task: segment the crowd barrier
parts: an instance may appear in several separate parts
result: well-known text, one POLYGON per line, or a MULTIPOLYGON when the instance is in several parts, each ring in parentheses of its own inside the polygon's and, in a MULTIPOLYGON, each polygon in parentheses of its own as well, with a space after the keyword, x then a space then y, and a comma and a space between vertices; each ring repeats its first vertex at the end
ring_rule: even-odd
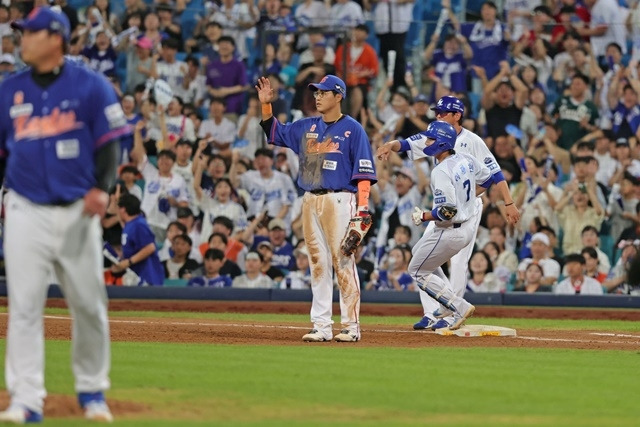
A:
MULTIPOLYGON (((310 290, 260 289, 160 287, 107 287, 107 292, 110 299, 188 300, 253 301, 276 302, 310 302, 312 297, 310 290)), ((640 296, 618 295, 589 296, 575 295, 556 295, 548 293, 530 294, 514 292, 515 293, 478 293, 466 295, 467 300, 475 305, 508 306, 576 307, 589 308, 618 308, 633 309, 640 308, 640 296)), ((363 291, 361 295, 361 303, 398 304, 420 304, 418 293, 414 292, 393 292, 363 291)), ((59 298, 63 296, 58 285, 51 285, 48 294, 50 298, 59 298)), ((6 282, 0 282, 0 296, 7 297, 6 282)), ((340 301, 336 290, 333 296, 334 303, 340 301)))

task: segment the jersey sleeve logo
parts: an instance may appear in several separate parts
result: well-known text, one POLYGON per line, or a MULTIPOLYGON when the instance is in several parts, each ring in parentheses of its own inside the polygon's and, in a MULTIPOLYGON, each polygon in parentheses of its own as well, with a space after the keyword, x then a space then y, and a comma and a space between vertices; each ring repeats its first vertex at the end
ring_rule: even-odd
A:
POLYGON ((487 165, 489 165, 492 161, 491 157, 487 157, 484 159, 484 163, 487 165))

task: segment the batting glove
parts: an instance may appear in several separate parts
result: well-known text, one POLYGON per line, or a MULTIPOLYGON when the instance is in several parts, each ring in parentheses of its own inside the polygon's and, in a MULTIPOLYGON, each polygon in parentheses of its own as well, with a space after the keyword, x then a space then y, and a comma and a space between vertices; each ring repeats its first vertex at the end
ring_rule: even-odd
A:
POLYGON ((416 226, 420 226, 424 221, 424 211, 418 207, 414 207, 414 211, 412 214, 412 218, 413 222, 416 226))

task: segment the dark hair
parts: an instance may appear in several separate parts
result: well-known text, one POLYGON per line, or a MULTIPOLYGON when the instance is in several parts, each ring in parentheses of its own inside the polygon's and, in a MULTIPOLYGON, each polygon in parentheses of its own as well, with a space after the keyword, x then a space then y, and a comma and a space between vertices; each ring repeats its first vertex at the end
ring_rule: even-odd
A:
POLYGON ((538 228, 538 232, 547 232, 554 236, 555 237, 557 237, 557 235, 554 229, 548 226, 543 225, 538 228))
POLYGON ((255 151, 255 157, 262 156, 268 157, 272 159, 273 159, 273 151, 267 148, 260 148, 255 151))
POLYGON ((580 163, 585 163, 587 164, 596 159, 592 156, 576 156, 572 158, 572 164, 574 165, 580 163))
MULTIPOLYGON (((525 273, 529 268, 533 266, 537 268, 541 274, 541 278, 545 277, 544 276, 544 271, 542 267, 542 266, 537 263, 533 263, 532 261, 525 269, 525 273)), ((525 281, 526 283, 526 278, 525 281)))
POLYGON ((493 272, 493 267, 492 262, 488 254, 487 254, 483 251, 474 251, 469 259, 468 266, 469 271, 471 275, 473 274, 471 271, 471 259, 472 261, 474 255, 479 254, 480 254, 484 257, 487 262, 487 268, 485 272, 485 273, 489 273, 493 272))
POLYGON ((501 252, 500 247, 497 243, 492 241, 488 241, 485 245, 485 246, 482 251, 484 252, 484 248, 485 248, 490 245, 493 246, 497 253, 500 254, 501 252))
POLYGON ((589 257, 593 258, 598 259, 598 254, 595 248, 588 246, 590 247, 585 247, 581 250, 581 254, 583 255, 585 254, 589 255, 589 257))
POLYGON ((218 186, 218 184, 222 183, 226 183, 232 190, 233 188, 233 187, 229 179, 222 177, 224 178, 220 178, 217 182, 215 182, 214 188, 218 186))
POLYGON ((248 255, 251 254, 257 254, 261 263, 264 262, 264 258, 260 252, 254 251, 249 251, 246 256, 245 259, 248 259, 248 255))
POLYGON ((584 227, 581 232, 581 237, 585 232, 592 231, 598 236, 599 236, 599 232, 597 228, 591 225, 588 225, 584 227))
POLYGON ((186 234, 180 234, 176 236, 173 239, 172 243, 176 241, 177 240, 181 240, 189 244, 189 246, 192 246, 193 244, 192 239, 186 234))
POLYGON ((120 198, 118 201, 118 207, 124 208, 128 216, 132 216, 139 215, 141 212, 140 204, 141 204, 140 200, 135 196, 131 194, 125 194, 120 196, 120 198))
POLYGON ((182 223, 177 221, 172 221, 167 227, 167 231, 170 227, 174 226, 178 228, 180 232, 180 234, 186 234, 188 230, 187 231, 187 227, 182 223))
POLYGON ((223 260, 224 258, 224 254, 221 250, 217 249, 208 249, 205 253, 203 258, 206 260, 206 259, 215 260, 223 260))
POLYGON ((583 265, 584 265, 586 261, 582 254, 574 253, 565 256, 564 261, 565 265, 571 262, 578 262, 583 265))
POLYGON ((208 28, 212 26, 215 26, 221 29, 222 29, 222 25, 218 22, 216 21, 211 21, 207 23, 205 28, 208 28))
POLYGON ((162 157, 166 157, 170 159, 174 162, 176 161, 176 155, 173 151, 166 149, 162 150, 157 154, 158 159, 162 157))
POLYGON ((590 85, 590 81, 588 77, 581 73, 575 73, 571 80, 572 81, 576 79, 581 79, 587 86, 590 85))
POLYGON ((226 228, 231 232, 233 231, 234 227, 233 221, 227 217, 223 216, 217 216, 219 217, 215 217, 212 223, 214 225, 218 224, 222 225, 226 228))
POLYGON ((354 27, 355 30, 360 30, 364 31, 368 34, 370 33, 369 28, 366 24, 359 24, 354 27))
POLYGON ((411 239, 412 233, 411 229, 409 226, 403 225, 399 225, 395 228, 394 232, 400 229, 401 230, 403 230, 411 239))
POLYGON ((484 6, 488 6, 494 9, 495 10, 497 10, 497 6, 495 2, 491 1, 486 1, 481 5, 484 6))
POLYGON ((218 44, 219 44, 223 42, 227 42, 231 43, 235 48, 236 44, 235 41, 232 37, 228 36, 221 36, 218 40, 218 44))
MULTIPOLYGON (((207 163, 207 167, 210 165, 213 160, 217 160, 218 159, 223 161, 224 163, 224 158, 218 154, 211 154, 209 158, 207 163)), ((225 165, 226 167, 226 162, 225 165)))
POLYGON ((209 236, 208 243, 210 243, 214 236, 215 237, 220 237, 223 242, 225 245, 228 244, 228 237, 223 234, 219 232, 214 232, 209 236))
POLYGON ((212 103, 217 103, 221 104, 226 107, 226 103, 224 99, 220 97, 212 97, 210 100, 210 105, 214 104, 212 103))
MULTIPOLYGON (((580 141, 582 142, 578 142, 576 148, 578 149, 576 150, 586 149, 590 151, 594 151, 595 149, 593 142, 589 141, 580 141)), ((585 156, 588 157, 590 156, 585 156)))
POLYGON ((622 54, 622 50, 620 45, 618 43, 614 42, 611 42, 607 44, 605 51, 609 48, 612 47, 613 47, 621 54, 622 54))

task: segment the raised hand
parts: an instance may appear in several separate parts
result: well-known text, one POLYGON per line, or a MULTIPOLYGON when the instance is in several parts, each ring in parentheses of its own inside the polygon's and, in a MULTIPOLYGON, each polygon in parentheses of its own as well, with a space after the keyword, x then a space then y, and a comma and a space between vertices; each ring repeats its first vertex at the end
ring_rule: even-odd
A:
POLYGON ((258 93, 258 97, 260 102, 264 104, 267 104, 271 102, 273 98, 273 90, 271 87, 269 79, 265 77, 260 77, 255 87, 258 93))

